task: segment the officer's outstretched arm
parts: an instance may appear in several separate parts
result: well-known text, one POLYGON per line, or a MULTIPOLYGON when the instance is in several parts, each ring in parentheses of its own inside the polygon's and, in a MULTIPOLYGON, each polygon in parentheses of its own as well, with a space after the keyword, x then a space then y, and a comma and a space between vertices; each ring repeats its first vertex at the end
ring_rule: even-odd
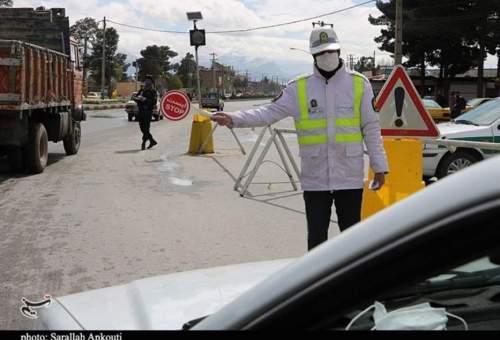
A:
POLYGON ((371 169, 376 173, 387 173, 389 170, 387 159, 383 144, 381 133, 381 129, 378 115, 375 111, 372 104, 373 97, 374 97, 372 88, 369 82, 365 80, 364 87, 364 93, 361 112, 361 124, 362 132, 369 156, 371 169))
POLYGON ((236 127, 257 127, 270 125, 287 117, 292 116, 297 109, 296 91, 295 82, 287 86, 278 97, 275 98, 271 103, 254 109, 244 110, 228 113, 225 114, 233 121, 229 125, 236 127))

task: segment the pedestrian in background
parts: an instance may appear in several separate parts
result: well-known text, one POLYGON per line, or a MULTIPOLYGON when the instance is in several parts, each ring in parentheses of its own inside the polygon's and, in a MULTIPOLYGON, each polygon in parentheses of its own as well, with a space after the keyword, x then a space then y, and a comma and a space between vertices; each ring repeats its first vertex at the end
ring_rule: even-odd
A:
POLYGON ((454 91, 453 90, 450 94, 448 106, 450 108, 450 112, 454 109, 456 101, 456 95, 454 91))
POLYGON ((314 62, 314 73, 300 77, 290 82, 284 90, 271 104, 258 108, 229 113, 220 112, 215 114, 212 119, 221 125, 232 127, 253 127, 270 125, 289 116, 294 117, 300 150, 301 164, 301 178, 308 228, 308 250, 312 249, 328 239, 328 232, 332 206, 335 202, 339 228, 343 231, 360 221, 364 182, 364 142, 367 148, 371 167, 376 175, 372 186, 374 190, 383 186, 388 168, 387 158, 384 149, 378 117, 373 107, 373 92, 369 80, 359 73, 348 69, 340 56, 340 45, 336 34, 332 28, 322 25, 312 31, 310 38, 310 49, 314 62))
POLYGON ((144 150, 146 149, 146 142, 149 141, 148 150, 158 144, 156 140, 153 137, 150 131, 150 127, 154 108, 157 103, 157 94, 152 77, 149 76, 145 78, 144 87, 137 94, 134 99, 138 106, 138 118, 141 132, 143 133, 142 140, 141 149, 144 150))
POLYGON ((466 100, 459 94, 461 93, 457 91, 456 93, 455 91, 455 98, 454 105, 451 112, 451 118, 454 119, 461 115, 465 109, 466 107, 466 100))
POLYGON ((436 97, 436 102, 442 107, 446 107, 446 98, 441 94, 443 93, 439 93, 436 97))

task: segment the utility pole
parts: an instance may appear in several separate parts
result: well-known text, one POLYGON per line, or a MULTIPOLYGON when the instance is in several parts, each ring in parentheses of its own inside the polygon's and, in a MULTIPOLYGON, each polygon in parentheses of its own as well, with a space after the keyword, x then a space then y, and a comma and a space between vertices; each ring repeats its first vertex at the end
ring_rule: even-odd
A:
POLYGON ((245 70, 245 81, 244 85, 245 83, 244 94, 246 95, 248 93, 249 81, 249 77, 248 70, 245 70))
POLYGON ((352 71, 354 68, 354 58, 353 54, 349 54, 348 56, 349 60, 349 66, 352 71))
POLYGON ((209 54, 212 56, 212 63, 213 81, 213 85, 214 91, 217 91, 216 74, 216 69, 215 65, 216 57, 217 55, 214 53, 209 54))
POLYGON ((139 66, 138 59, 136 59, 135 66, 136 73, 135 86, 136 92, 138 91, 139 71, 139 66))
POLYGON ((104 100, 105 80, 106 54, 105 47, 106 49, 106 17, 104 17, 103 24, 103 36, 102 53, 102 57, 101 76, 101 96, 104 100))
POLYGON ((84 45, 83 64, 83 77, 84 91, 84 95, 87 95, 88 91, 87 80, 87 63, 88 57, 87 59, 88 47, 88 34, 86 34, 84 38, 84 45))
POLYGON ((221 67, 222 65, 222 95, 225 96, 225 67, 222 63, 221 67))
POLYGON ((396 29, 395 36, 395 65, 402 65, 402 52, 403 30, 403 0, 396 0, 396 26, 395 31, 396 29))
POLYGON ((264 78, 264 74, 262 74, 261 79, 261 89, 263 96, 265 91, 264 85, 265 87, 264 78))

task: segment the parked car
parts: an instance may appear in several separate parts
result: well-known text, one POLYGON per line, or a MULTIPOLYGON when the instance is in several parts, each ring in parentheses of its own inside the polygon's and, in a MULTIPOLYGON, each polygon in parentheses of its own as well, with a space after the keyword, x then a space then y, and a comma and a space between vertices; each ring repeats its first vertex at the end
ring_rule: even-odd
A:
POLYGON ((422 99, 424 106, 431 116, 435 121, 446 121, 450 120, 450 108, 444 108, 440 106, 437 102, 431 99, 424 99, 426 98, 422 99))
POLYGON ((90 92, 84 97, 87 99, 101 99, 101 97, 100 93, 96 92, 90 92))
MULTIPOLYGON (((133 121, 134 119, 137 120, 138 111, 139 111, 137 103, 132 99, 138 94, 135 91, 132 95, 130 100, 126 103, 125 110, 128 116, 128 121, 133 121)), ((152 120, 157 121, 162 120, 163 118, 163 114, 158 109, 160 105, 159 100, 158 98, 157 104, 155 106, 153 111, 152 120)), ((159 94, 158 97, 159 99, 159 94)))
POLYGON ((496 157, 437 183, 356 225, 297 260, 286 260, 240 265, 174 274, 136 281, 130 284, 95 290, 56 298, 48 308, 40 309, 40 327, 44 329, 176 329, 215 330, 310 329, 344 330, 348 326, 355 330, 386 329, 438 329, 461 330, 465 329, 500 330, 500 304, 498 296, 500 288, 500 174, 500 157, 496 157), (390 311, 417 305, 421 307, 411 317, 395 320, 393 315, 391 327, 376 301, 390 311), (377 308, 376 323, 372 320, 373 308, 377 308))
MULTIPOLYGON (((454 120, 447 123, 438 124, 438 128, 441 134, 442 138, 450 140, 461 140, 500 143, 500 97, 483 104, 461 115, 454 120)), ((487 150, 483 150, 475 148, 458 148, 453 154, 444 146, 425 144, 423 149, 424 165, 424 176, 442 178, 470 166, 472 164, 498 153, 498 151, 487 150)))
POLYGON ((466 111, 468 111, 479 106, 480 105, 491 100, 493 98, 474 98, 469 100, 468 99, 466 106, 466 111))
POLYGON ((221 97, 218 93, 208 93, 206 96, 202 97, 201 101, 203 109, 204 108, 209 108, 216 109, 219 111, 223 111, 224 107, 224 102, 221 97))

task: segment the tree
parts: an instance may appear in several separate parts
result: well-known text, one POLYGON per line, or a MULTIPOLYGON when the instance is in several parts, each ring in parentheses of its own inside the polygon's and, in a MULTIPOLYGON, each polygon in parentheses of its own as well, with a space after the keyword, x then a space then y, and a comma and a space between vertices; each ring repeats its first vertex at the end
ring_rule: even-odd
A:
POLYGON ((486 1, 470 1, 468 9, 470 13, 470 16, 474 18, 474 21, 472 25, 473 29, 469 31, 471 34, 469 38, 469 43, 478 49, 478 57, 477 61, 478 71, 478 80, 477 97, 484 97, 484 63, 488 53, 495 55, 496 49, 500 44, 500 38, 499 34, 500 28, 500 0, 490 0, 486 1))
POLYGON ((0 0, 0 7, 13 7, 13 0, 0 0))
POLYGON ((181 61, 177 69, 177 75, 184 85, 188 88, 192 88, 196 87, 197 82, 196 67, 196 63, 194 57, 191 53, 187 53, 185 57, 181 61))
MULTIPOLYGON (((466 71, 477 64, 480 54, 480 49, 470 42, 477 36, 476 21, 478 17, 471 12, 471 6, 475 6, 478 0, 443 0, 438 3, 427 0, 405 0, 404 5, 403 19, 404 23, 403 46, 403 53, 409 60, 404 64, 409 67, 417 65, 420 69, 423 83, 425 79, 425 72, 426 64, 440 66, 440 86, 444 95, 448 95, 450 81, 458 74, 466 71)), ((390 52, 394 52, 395 18, 395 0, 388 2, 377 1, 377 8, 384 14, 376 18, 370 16, 369 21, 374 25, 387 26, 375 40, 380 45, 380 49, 390 52)))
POLYGON ((176 57, 179 54, 169 49, 171 48, 167 46, 163 46, 151 45, 153 46, 148 46, 140 52, 143 57, 137 60, 139 68, 139 80, 142 81, 144 80, 146 76, 151 75, 156 82, 161 78, 167 78, 169 75, 169 71, 173 70, 175 66, 170 63, 170 58, 176 57))
POLYGON ((117 53, 115 57, 114 58, 114 76, 116 77, 117 81, 126 81, 128 77, 127 71, 131 64, 126 62, 127 56, 126 54, 121 53, 117 53))
MULTIPOLYGON (((112 80, 119 80, 123 79, 124 75, 130 65, 125 62, 127 56, 124 54, 117 54, 117 48, 119 40, 119 36, 116 30, 112 27, 106 29, 105 64, 105 79, 108 86, 108 93, 111 93, 111 86, 112 80)), ((92 77, 96 83, 101 83, 103 40, 103 29, 97 29, 96 38, 92 53, 89 59, 89 63, 92 73, 92 77)))
POLYGON ((96 42, 96 36, 98 29, 98 25, 95 19, 88 17, 78 21, 73 25, 71 26, 70 31, 71 35, 83 43, 84 50, 83 55, 83 64, 84 68, 83 72, 84 80, 87 81, 87 69, 89 68, 89 64, 88 51, 89 43, 93 46, 96 42))
POLYGON ((243 76, 238 76, 234 79, 233 84, 234 88, 241 90, 246 89, 248 86, 248 78, 243 76))
POLYGON ((166 83, 167 90, 177 90, 183 88, 183 84, 182 80, 176 75, 172 74, 167 77, 167 85, 166 83))
POLYGON ((375 66, 374 58, 370 57, 362 56, 357 62, 354 66, 354 68, 356 71, 361 73, 366 71, 370 71, 374 70, 375 66))

